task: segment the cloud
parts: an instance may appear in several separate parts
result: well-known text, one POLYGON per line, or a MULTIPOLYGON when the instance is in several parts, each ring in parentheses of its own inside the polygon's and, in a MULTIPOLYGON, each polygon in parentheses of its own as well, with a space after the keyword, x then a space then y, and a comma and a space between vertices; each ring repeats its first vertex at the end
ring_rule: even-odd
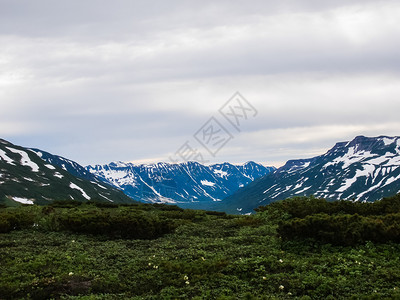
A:
POLYGON ((235 162, 250 160, 282 162, 299 152, 310 155, 334 142, 360 134, 397 134, 400 87, 398 51, 400 42, 400 3, 393 1, 253 1, 251 5, 244 1, 145 1, 119 1, 112 3, 105 1, 20 1, 2 0, 0 4, 0 134, 14 142, 55 152, 84 163, 104 163, 114 160, 158 160, 172 153, 212 116, 218 116, 218 109, 238 89, 259 111, 258 117, 246 123, 242 131, 213 161, 225 160, 235 162), (259 141, 270 140, 266 145, 259 141))

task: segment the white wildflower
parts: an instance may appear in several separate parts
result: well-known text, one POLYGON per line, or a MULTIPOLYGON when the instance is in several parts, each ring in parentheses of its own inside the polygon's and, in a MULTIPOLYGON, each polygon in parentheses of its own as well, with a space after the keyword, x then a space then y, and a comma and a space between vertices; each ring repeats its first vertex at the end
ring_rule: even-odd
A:
POLYGON ((283 284, 282 286, 281 284, 279 287, 280 290, 283 290, 284 288, 283 284))
POLYGON ((75 274, 73 272, 68 272, 70 273, 67 275, 71 276, 75 274))

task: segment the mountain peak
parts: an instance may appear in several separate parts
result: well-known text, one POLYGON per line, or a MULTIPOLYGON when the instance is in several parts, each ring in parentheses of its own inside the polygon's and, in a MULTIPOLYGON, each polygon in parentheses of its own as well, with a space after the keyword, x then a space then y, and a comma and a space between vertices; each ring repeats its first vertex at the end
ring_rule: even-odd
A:
POLYGON ((260 165, 258 164, 253 161, 248 161, 244 163, 243 166, 253 166, 260 165))

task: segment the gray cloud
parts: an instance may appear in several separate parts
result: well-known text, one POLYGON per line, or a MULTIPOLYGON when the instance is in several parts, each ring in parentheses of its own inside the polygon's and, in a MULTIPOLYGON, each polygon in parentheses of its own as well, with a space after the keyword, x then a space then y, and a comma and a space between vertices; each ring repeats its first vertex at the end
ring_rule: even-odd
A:
POLYGON ((113 160, 165 160, 211 116, 218 116, 217 110, 238 89, 259 111, 258 117, 245 123, 240 134, 235 132, 235 138, 212 161, 235 161, 254 160, 279 164, 293 157, 312 155, 326 149, 338 140, 349 139, 356 135, 398 134, 399 128, 397 113, 399 109, 400 82, 398 52, 400 42, 400 4, 395 1, 239 1, 148 1, 144 2, 134 1, 21 1, 1 0, 0 6, 0 136, 22 145, 39 147, 71 158, 83 163, 103 163, 113 160))

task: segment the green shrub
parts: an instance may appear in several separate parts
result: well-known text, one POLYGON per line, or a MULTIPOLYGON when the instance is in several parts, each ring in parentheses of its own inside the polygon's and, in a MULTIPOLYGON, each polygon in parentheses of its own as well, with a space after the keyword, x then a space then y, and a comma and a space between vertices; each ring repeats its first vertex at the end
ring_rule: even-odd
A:
POLYGON ((331 216, 327 214, 317 214, 307 216, 304 218, 297 218, 281 222, 278 229, 278 233, 285 239, 306 238, 312 238, 327 243, 339 245, 354 245, 368 241, 379 242, 400 241, 400 214, 392 214, 384 216, 361 216, 357 214, 351 215, 337 215, 331 216))
POLYGON ((7 218, 6 218, 2 215, 0 215, 0 233, 6 233, 11 231, 12 229, 12 227, 10 223, 7 218))
POLYGON ((358 214, 363 216, 382 215, 393 213, 400 213, 400 193, 392 197, 384 198, 378 201, 364 203, 345 200, 333 201, 330 202, 324 199, 316 198, 312 196, 306 197, 295 197, 280 201, 274 202, 266 206, 262 206, 256 209, 257 212, 262 212, 276 210, 287 213, 293 218, 303 218, 309 215, 324 213, 329 215, 344 214, 358 214))
POLYGON ((239 226, 250 226, 254 227, 259 226, 264 223, 263 222, 260 218, 257 218, 253 216, 242 216, 234 220, 234 223, 239 226))
POLYGON ((114 237, 132 238, 151 239, 173 231, 176 227, 174 222, 172 220, 157 218, 159 217, 148 214, 143 214, 136 212, 114 212, 106 211, 90 210, 88 211, 71 211, 67 214, 62 214, 57 217, 57 221, 60 225, 60 230, 68 230, 74 232, 106 235, 114 237))
POLYGON ((179 211, 181 212, 185 210, 175 205, 161 204, 155 203, 157 204, 153 204, 153 207, 160 210, 165 211, 179 211))
POLYGON ((54 207, 65 208, 72 208, 77 207, 83 204, 82 203, 82 202, 77 201, 73 200, 56 200, 51 203, 50 206, 54 207))
POLYGON ((224 212, 214 211, 206 211, 204 212, 208 215, 211 215, 221 217, 225 217, 228 215, 224 212))
POLYGON ((5 210, 1 212, 0 213, 0 232, 2 233, 6 233, 11 231, 12 230, 18 230, 32 227, 34 224, 35 216, 31 213, 29 211, 19 210, 5 210))
POLYGON ((119 206, 118 204, 107 202, 95 202, 93 203, 96 207, 103 208, 118 208, 119 206))

